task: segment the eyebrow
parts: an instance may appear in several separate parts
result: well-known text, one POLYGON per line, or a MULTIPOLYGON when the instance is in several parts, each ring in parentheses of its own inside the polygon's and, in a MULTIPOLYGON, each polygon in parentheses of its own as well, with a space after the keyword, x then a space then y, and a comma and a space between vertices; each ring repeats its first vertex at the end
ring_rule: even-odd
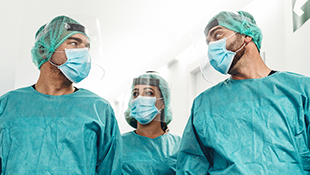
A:
MULTIPOLYGON (((150 89, 155 92, 156 91, 152 88, 150 87, 147 87, 143 88, 143 90, 150 89)), ((135 90, 139 90, 139 88, 134 88, 133 91, 135 90)))
MULTIPOLYGON (((67 39, 72 39, 78 41, 76 42, 82 43, 83 42, 82 39, 75 37, 70 37, 67 39)), ((85 43, 85 47, 90 48, 90 43, 87 43, 86 45, 85 43)))
POLYGON ((222 29, 222 27, 220 26, 218 26, 214 28, 209 32, 209 36, 212 36, 214 32, 220 29, 222 29))
MULTIPOLYGON (((211 30, 209 33, 209 35, 212 39, 212 35, 213 35, 215 31, 222 29, 222 26, 217 26, 212 29, 211 30)), ((208 45, 210 41, 206 38, 206 41, 208 45)))

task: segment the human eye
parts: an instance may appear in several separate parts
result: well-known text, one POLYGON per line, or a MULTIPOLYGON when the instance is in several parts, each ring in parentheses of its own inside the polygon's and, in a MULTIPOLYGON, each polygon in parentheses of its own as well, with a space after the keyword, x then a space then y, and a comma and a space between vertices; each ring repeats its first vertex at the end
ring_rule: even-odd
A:
POLYGON ((75 46, 79 45, 78 44, 78 43, 74 41, 75 42, 71 42, 68 44, 75 46))
POLYGON ((223 35, 219 32, 218 32, 214 34, 214 38, 217 40, 221 38, 222 36, 223 35))
POLYGON ((144 96, 154 96, 156 94, 150 90, 148 90, 144 92, 144 96))
POLYGON ((139 92, 135 91, 132 92, 132 97, 135 98, 137 98, 139 96, 139 92))

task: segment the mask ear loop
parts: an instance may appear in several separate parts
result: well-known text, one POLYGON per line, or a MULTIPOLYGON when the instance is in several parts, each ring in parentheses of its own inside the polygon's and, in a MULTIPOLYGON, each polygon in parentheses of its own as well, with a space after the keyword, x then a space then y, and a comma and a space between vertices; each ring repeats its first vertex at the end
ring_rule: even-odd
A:
POLYGON ((58 68, 59 66, 51 62, 50 59, 48 60, 50 64, 58 68))
POLYGON ((235 31, 233 34, 226 38, 226 41, 234 35, 237 33, 235 31))
POLYGON ((246 44, 245 42, 241 47, 242 48, 240 48, 236 51, 234 52, 236 53, 240 51, 246 44))
MULTIPOLYGON (((57 65, 51 61, 51 57, 52 58, 51 56, 49 60, 48 60, 50 64, 58 68, 60 65, 57 65)), ((66 51, 53 51, 59 53, 64 53, 66 51)))
MULTIPOLYGON (((235 53, 239 52, 246 44, 245 42, 236 52, 235 50, 235 53)), ((231 37, 237 33, 235 32, 227 38, 226 37, 226 41, 231 37)), ((246 36, 247 36, 247 35, 246 34, 246 36)))

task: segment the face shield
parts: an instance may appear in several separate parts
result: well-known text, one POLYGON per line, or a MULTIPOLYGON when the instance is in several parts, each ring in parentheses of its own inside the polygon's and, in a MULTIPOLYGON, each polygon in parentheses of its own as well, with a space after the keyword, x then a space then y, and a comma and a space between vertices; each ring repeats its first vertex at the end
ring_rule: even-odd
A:
POLYGON ((219 71, 214 68, 214 63, 212 67, 212 60, 209 58, 208 53, 209 46, 207 43, 206 37, 203 32, 205 26, 196 26, 196 27, 192 29, 190 33, 194 48, 202 75, 205 80, 211 84, 215 84, 228 78, 229 76, 230 75, 220 73, 219 71))
POLYGON ((164 123, 169 124, 172 119, 172 113, 170 105, 170 88, 169 83, 156 73, 146 73, 136 77, 132 79, 132 81, 130 93, 130 97, 128 103, 128 109, 124 112, 125 118, 128 124, 133 127, 137 129, 137 124, 139 123, 143 125, 147 125, 153 121, 159 121, 164 123))
POLYGON ((62 16, 58 16, 53 19, 49 22, 40 27, 35 36, 35 43, 31 51, 33 63, 40 69, 43 64, 48 61, 53 65, 59 68, 70 81, 77 83, 81 81, 86 77, 87 77, 83 82, 88 85, 89 80, 94 81, 98 81, 103 78, 104 72, 103 68, 99 66, 102 59, 101 48, 102 44, 101 43, 100 27, 99 22, 96 18, 92 16, 82 15, 73 15, 69 17, 64 15, 62 16), (75 34, 83 34, 89 39, 92 46, 90 50, 88 49, 88 45, 85 45, 85 48, 62 50, 63 51, 56 51, 57 47, 58 49, 67 39, 73 40, 75 34), (51 59, 53 54, 66 54, 67 59, 65 63, 60 65, 55 63, 51 59), (86 25, 89 26, 88 30, 86 25))
POLYGON ((85 26, 85 32, 87 35, 90 41, 90 47, 89 51, 91 59, 91 68, 89 74, 83 81, 79 83, 79 86, 88 88, 96 82, 99 82, 103 78, 105 74, 105 70, 104 69, 101 65, 103 65, 103 55, 102 51, 103 49, 102 45, 101 28, 100 21, 94 16, 82 14, 76 14, 74 15, 70 15, 70 16, 78 21, 85 26))

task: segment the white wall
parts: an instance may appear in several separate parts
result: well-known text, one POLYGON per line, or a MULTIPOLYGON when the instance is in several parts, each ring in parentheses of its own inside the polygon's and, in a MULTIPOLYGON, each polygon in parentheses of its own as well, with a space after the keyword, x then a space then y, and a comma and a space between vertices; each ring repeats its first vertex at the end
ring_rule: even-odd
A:
MULTIPOLYGON (((309 42, 310 38, 310 20, 309 20, 300 28, 294 32, 293 31, 293 27, 292 12, 291 14, 292 8, 292 2, 290 1, 283 1, 284 5, 285 13, 284 15, 286 23, 285 24, 285 31, 286 47, 284 51, 287 64, 287 70, 310 76, 310 67, 309 69, 310 61, 309 46, 310 46, 309 42)), ((308 0, 309 5, 310 1, 308 0)))
POLYGON ((0 72, 1 80, 3 80, 0 85, 1 87, 0 95, 4 94, 5 92, 9 90, 14 89, 15 77, 15 73, 16 69, 15 67, 19 52, 19 43, 20 33, 19 29, 14 27, 16 22, 20 22, 22 13, 21 6, 12 6, 10 3, 2 2, 0 6, 0 11, 5 14, 9 13, 11 8, 16 10, 16 15, 8 17, 9 16, 4 15, 0 15, 1 27, 2 29, 3 27, 3 32, 0 33, 0 37, 1 39, 6 38, 6 36, 10 35, 10 39, 15 42, 10 43, 5 41, 0 42, 0 51, 1 55, 5 55, 6 57, 1 57, 0 72))

